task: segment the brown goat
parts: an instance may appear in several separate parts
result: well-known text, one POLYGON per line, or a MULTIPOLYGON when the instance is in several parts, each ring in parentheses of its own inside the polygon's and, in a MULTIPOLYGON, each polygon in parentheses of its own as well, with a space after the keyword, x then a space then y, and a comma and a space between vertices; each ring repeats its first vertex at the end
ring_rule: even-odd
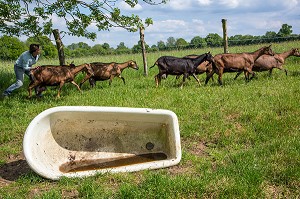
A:
POLYGON ((137 70, 139 69, 135 61, 131 60, 128 61, 123 63, 118 63, 114 62, 108 63, 95 62, 91 63, 90 64, 94 72, 94 74, 93 75, 87 74, 84 79, 80 82, 80 87, 82 86, 85 81, 89 80, 91 87, 95 87, 96 81, 100 81, 109 80, 109 85, 111 85, 113 78, 116 77, 121 78, 124 84, 125 84, 125 79, 121 75, 122 71, 126 68, 132 68, 137 70))
POLYGON ((258 58, 264 54, 270 55, 274 55, 273 50, 272 52, 271 45, 270 46, 266 46, 259 49, 251 53, 233 53, 219 54, 214 56, 212 66, 213 64, 213 70, 206 78, 205 85, 213 75, 215 73, 219 74, 218 75, 218 81, 221 86, 222 84, 222 76, 224 72, 235 72, 244 71, 245 77, 248 82, 249 78, 249 74, 255 75, 254 74, 252 70, 254 63, 258 58))
POLYGON ((88 74, 93 74, 93 71, 90 65, 91 64, 82 64, 77 66, 73 65, 68 66, 68 65, 59 66, 47 65, 36 67, 35 69, 31 70, 32 80, 29 85, 28 90, 29 94, 29 98, 31 97, 32 93, 32 89, 35 88, 49 86, 59 86, 57 97, 59 98, 60 96, 61 89, 64 84, 68 82, 70 82, 77 87, 77 89, 81 92, 80 88, 74 80, 75 76, 81 71, 85 71, 88 74))
MULTIPOLYGON (((284 70, 286 75, 287 75, 287 70, 283 68, 284 62, 285 64, 285 59, 289 57, 290 56, 295 56, 300 57, 300 53, 298 49, 299 48, 292 48, 291 50, 281 53, 275 54, 274 56, 264 55, 261 56, 256 60, 252 69, 252 71, 259 72, 265 71, 269 71, 269 74, 271 77, 272 71, 275 68, 282 70, 284 70)), ((240 72, 239 71, 234 79, 235 79, 242 73, 240 72)))

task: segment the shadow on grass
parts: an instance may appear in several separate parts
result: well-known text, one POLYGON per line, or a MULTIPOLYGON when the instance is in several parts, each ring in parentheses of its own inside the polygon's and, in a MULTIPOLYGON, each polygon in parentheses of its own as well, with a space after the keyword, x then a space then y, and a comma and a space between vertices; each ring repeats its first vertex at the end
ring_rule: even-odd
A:
POLYGON ((18 179, 19 177, 29 173, 32 171, 28 164, 27 164, 26 160, 21 159, 19 160, 13 161, 0 166, 0 178, 2 178, 5 180, 10 181, 14 181, 18 179))
POLYGON ((299 77, 300 75, 300 71, 292 71, 291 73, 290 71, 288 75, 296 77, 299 77))
POLYGON ((0 72, 0 91, 1 93, 9 86, 16 81, 15 75, 7 72, 0 72))

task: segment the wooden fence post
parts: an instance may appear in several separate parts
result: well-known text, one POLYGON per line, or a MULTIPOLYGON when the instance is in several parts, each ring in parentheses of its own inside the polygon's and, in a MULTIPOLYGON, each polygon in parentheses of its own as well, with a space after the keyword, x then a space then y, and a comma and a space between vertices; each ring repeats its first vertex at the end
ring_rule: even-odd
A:
POLYGON ((60 34, 58 29, 54 29, 52 32, 54 36, 56 44, 56 45, 58 52, 59 61, 60 65, 65 65, 65 58, 63 44, 61 39, 60 34))
POLYGON ((226 19, 222 19, 223 34, 223 39, 224 53, 228 53, 228 43, 227 30, 227 26, 226 21, 227 21, 226 19))
POLYGON ((144 69, 144 75, 147 76, 148 76, 148 69, 147 65, 146 52, 145 46, 144 35, 144 27, 140 27, 140 38, 142 50, 143 61, 144 69))

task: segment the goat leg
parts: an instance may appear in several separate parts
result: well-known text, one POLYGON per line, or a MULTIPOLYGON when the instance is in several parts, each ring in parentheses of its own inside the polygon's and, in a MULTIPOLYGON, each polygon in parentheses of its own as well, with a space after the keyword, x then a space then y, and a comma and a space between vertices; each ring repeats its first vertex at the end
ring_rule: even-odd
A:
POLYGON ((31 82, 28 87, 28 94, 29 92, 28 98, 31 98, 32 96, 32 89, 37 87, 39 85, 35 82, 31 82))
MULTIPOLYGON (((86 75, 82 81, 80 83, 79 87, 81 88, 84 83, 88 80, 90 81, 92 76, 93 75, 86 75)), ((90 83, 90 85, 91 85, 91 84, 90 83)))
POLYGON ((156 88, 157 87, 158 87, 160 83, 161 78, 160 75, 161 74, 157 74, 155 77, 156 88))
POLYGON ((180 89, 182 89, 186 79, 188 77, 187 73, 184 73, 183 76, 183 80, 180 86, 180 89))
POLYGON ((115 76, 111 75, 109 81, 109 86, 111 86, 112 82, 112 81, 114 77, 115 76))
POLYGON ((219 72, 218 81, 221 87, 223 85, 222 80, 223 71, 221 71, 219 72))
POLYGON ((214 70, 212 71, 211 72, 206 74, 205 86, 207 84, 210 78, 212 78, 213 74, 214 76, 215 71, 214 70))
POLYGON ((91 77, 90 79, 89 77, 89 81, 90 85, 92 88, 95 87, 96 83, 96 80, 95 79, 91 77))
POLYGON ((28 94, 28 98, 31 98, 32 94, 32 88, 33 87, 29 86, 28 90, 29 96, 28 94))
POLYGON ((256 76, 256 72, 255 74, 252 70, 252 75, 250 79, 251 80, 256 76))
POLYGON ((60 82, 58 91, 57 98, 60 98, 60 94, 62 87, 64 84, 64 82, 60 82))
POLYGON ((248 81, 249 75, 248 71, 244 70, 246 71, 244 71, 245 81, 248 81))
POLYGON ((287 77, 287 70, 282 67, 282 65, 278 66, 280 67, 276 67, 280 70, 284 70, 284 71, 287 77))
POLYGON ((76 86, 78 90, 82 93, 82 92, 80 88, 76 82, 75 81, 71 81, 72 84, 76 86))
POLYGON ((196 80, 198 83, 200 87, 201 85, 200 81, 194 73, 192 75, 196 80))
POLYGON ((123 81, 123 82, 125 86, 125 80, 120 74, 119 79, 120 77, 123 81))
POLYGON ((272 67, 269 71, 269 77, 271 77, 273 68, 272 67))
POLYGON ((246 81, 250 81, 250 73, 252 75, 251 80, 255 75, 255 73, 250 69, 248 69, 245 71, 245 75, 246 81))
POLYGON ((220 67, 218 71, 218 81, 220 86, 222 86, 223 85, 222 78, 224 72, 224 68, 222 67, 220 67))
POLYGON ((223 85, 222 80, 222 75, 219 75, 218 80, 218 81, 221 87, 223 85))
POLYGON ((235 75, 234 79, 235 81, 238 77, 242 72, 243 71, 239 71, 238 73, 237 71, 236 77, 235 75))

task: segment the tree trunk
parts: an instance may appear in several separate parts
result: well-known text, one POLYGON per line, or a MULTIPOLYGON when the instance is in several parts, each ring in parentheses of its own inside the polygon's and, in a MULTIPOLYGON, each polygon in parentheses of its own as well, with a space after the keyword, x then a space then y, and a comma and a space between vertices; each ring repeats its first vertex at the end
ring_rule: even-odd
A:
POLYGON ((65 60, 64 49, 63 44, 61 40, 60 34, 58 29, 54 29, 52 32, 54 36, 56 42, 56 46, 58 51, 59 63, 61 65, 65 65, 65 60))
POLYGON ((142 50, 143 61, 144 67, 144 75, 147 76, 148 76, 148 70, 147 66, 146 53, 145 45, 144 36, 144 29, 142 26, 140 29, 140 38, 142 50))
POLYGON ((222 19, 223 34, 223 39, 224 53, 228 53, 228 43, 227 30, 227 26, 226 21, 227 21, 226 19, 222 19))

